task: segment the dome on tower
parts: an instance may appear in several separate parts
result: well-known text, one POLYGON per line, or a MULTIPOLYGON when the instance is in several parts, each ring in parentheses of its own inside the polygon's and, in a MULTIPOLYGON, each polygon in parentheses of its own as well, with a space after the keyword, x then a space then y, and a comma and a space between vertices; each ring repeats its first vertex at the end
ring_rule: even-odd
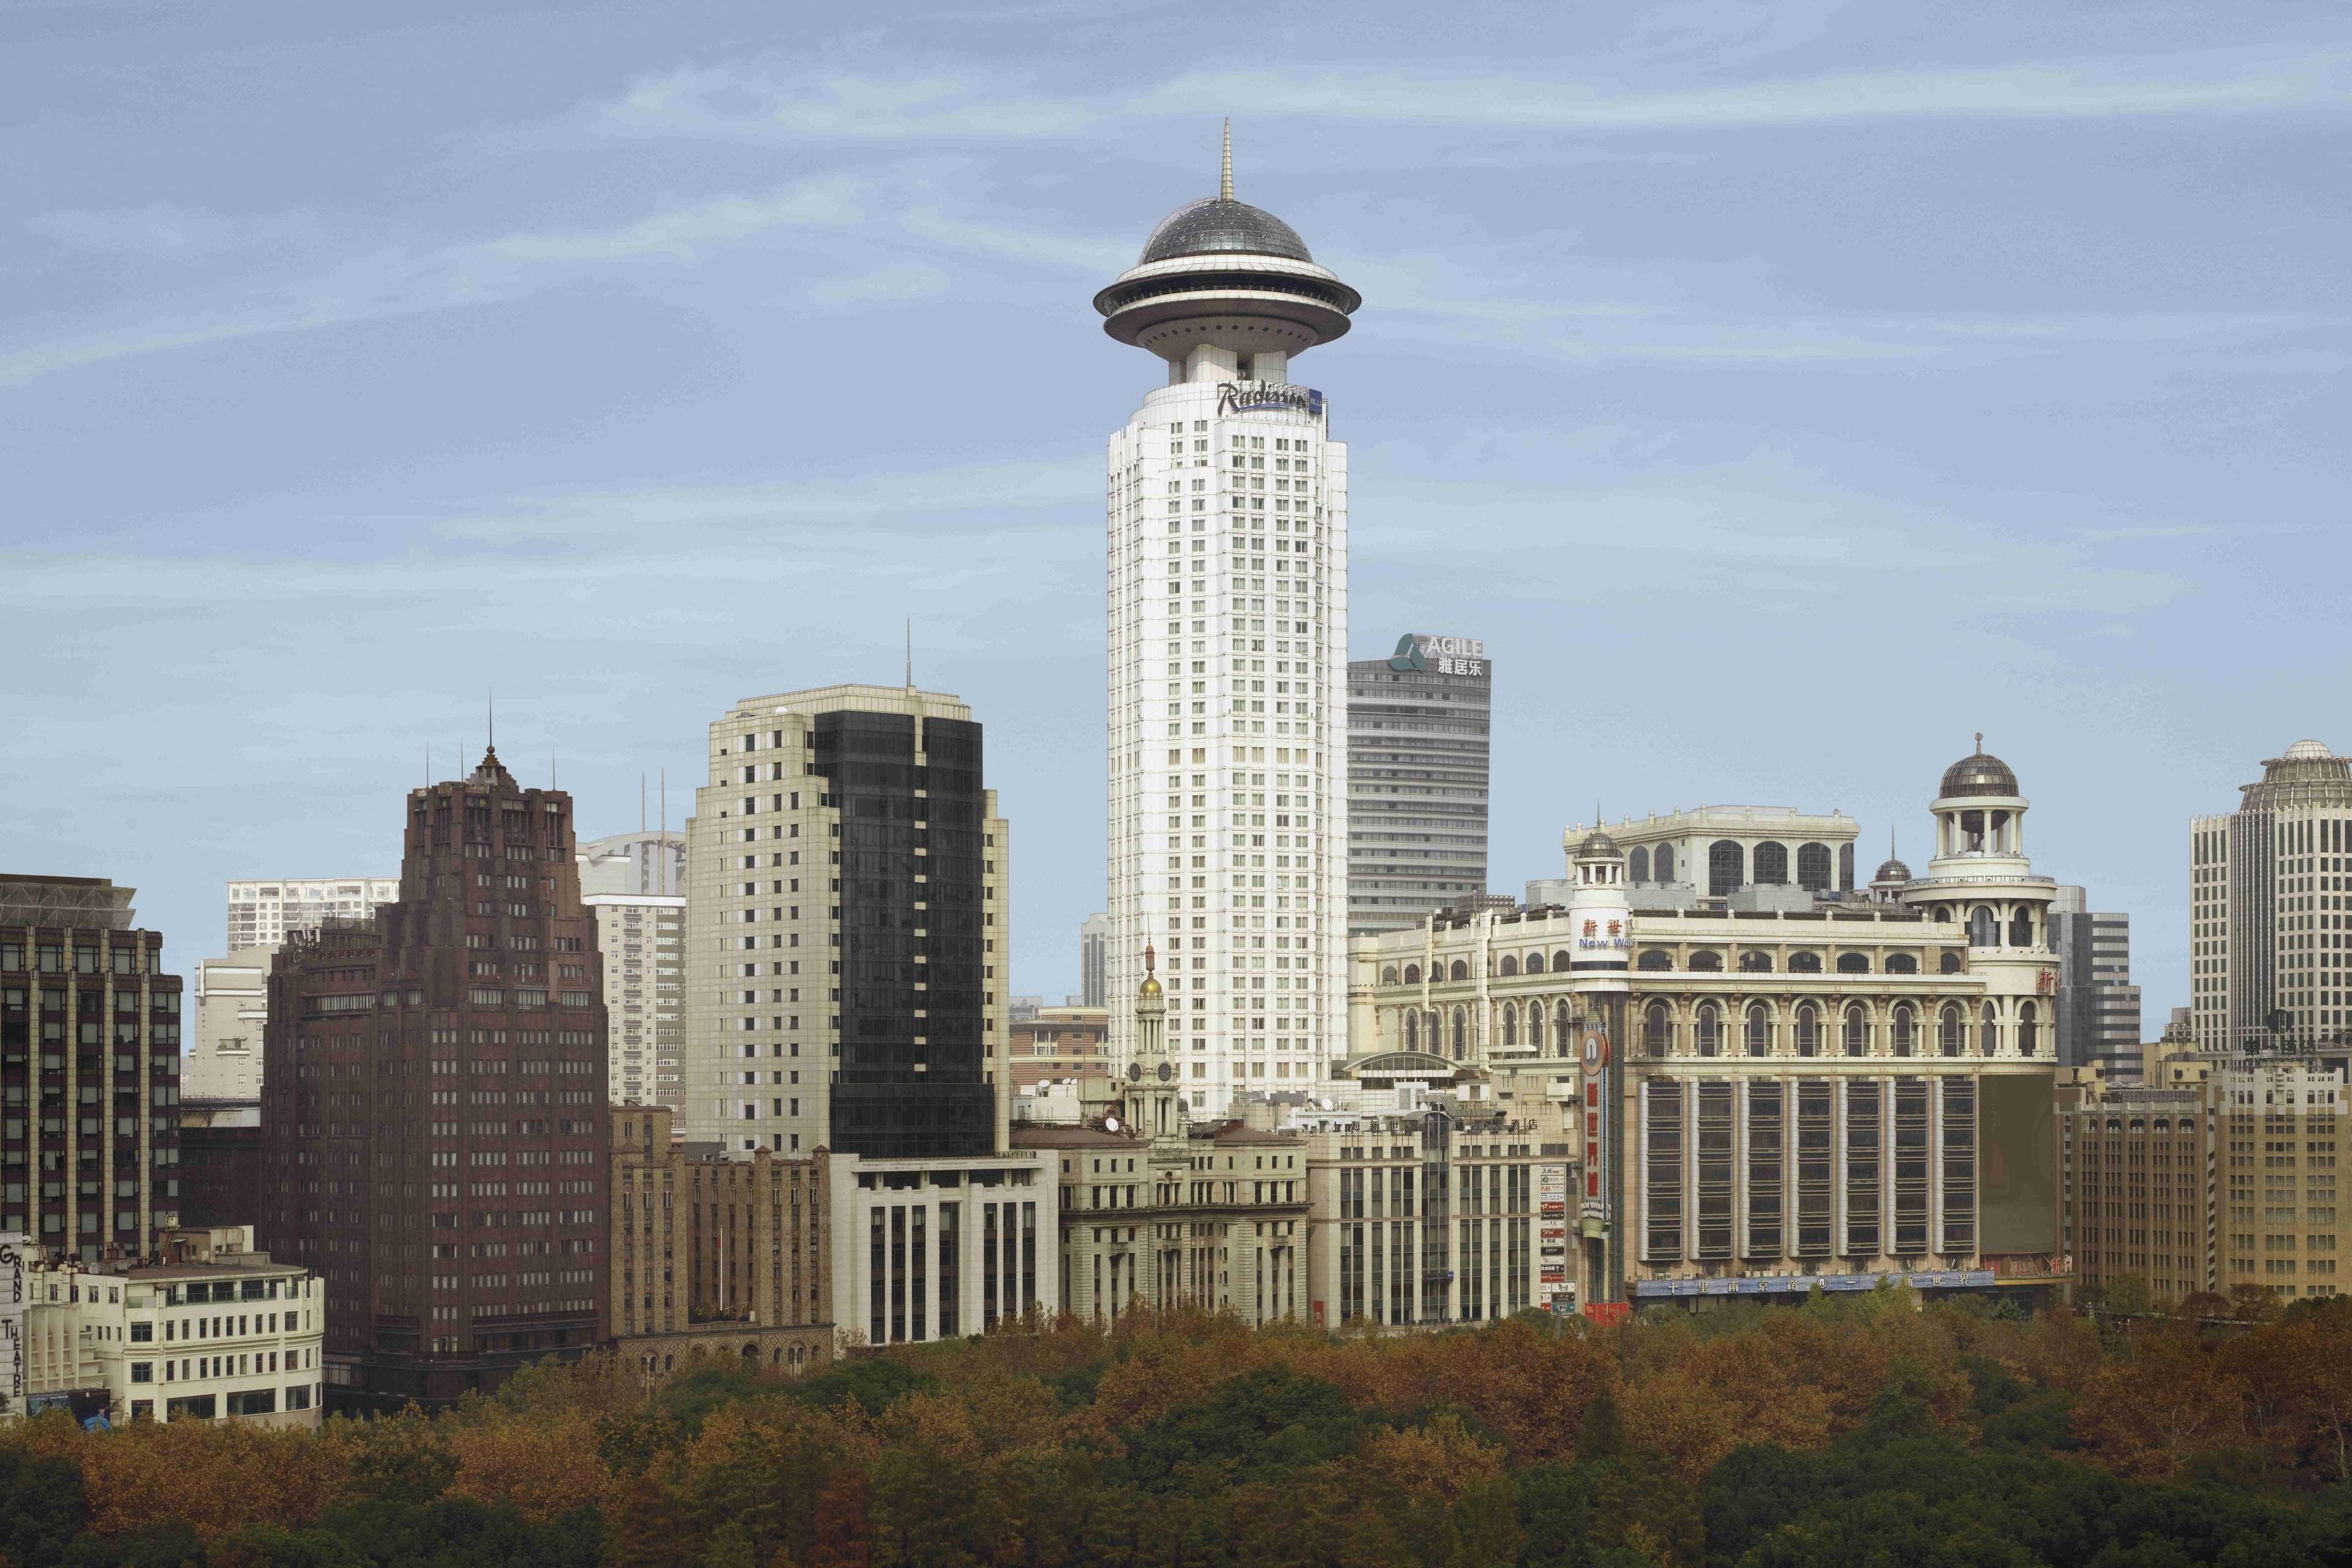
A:
POLYGON ((1611 858, 1622 858, 1622 851, 1615 840, 1596 826, 1579 845, 1575 854, 1578 859, 1611 858))
POLYGON ((1996 756, 1982 752, 1980 736, 1977 752, 1953 763, 1943 774, 1939 795, 1942 798, 1981 797, 2013 797, 2020 795, 2018 779, 2011 767, 1996 756))
POLYGON ((1913 879, 1913 875, 1907 865, 1897 858, 1890 858, 1880 866, 1873 877, 1873 883, 1907 883, 1913 879))
POLYGON ((1186 257, 1236 253, 1273 256, 1307 263, 1313 258, 1300 237, 1283 220, 1257 207, 1225 197, 1199 199, 1177 209, 1160 223, 1144 246, 1139 266, 1186 257))
POLYGON ((2333 758, 2333 753, 2326 744, 2316 740, 2307 739, 2296 742, 2284 752, 2284 760, 2294 761, 2322 760, 2333 758))

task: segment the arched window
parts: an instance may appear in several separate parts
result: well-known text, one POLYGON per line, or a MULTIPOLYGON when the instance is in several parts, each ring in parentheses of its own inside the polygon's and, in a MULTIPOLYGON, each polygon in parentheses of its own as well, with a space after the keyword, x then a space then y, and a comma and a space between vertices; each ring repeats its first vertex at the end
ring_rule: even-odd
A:
POLYGON ((1947 950, 1942 952, 1939 962, 1939 972, 1945 973, 1958 973, 1963 972, 1964 963, 1961 953, 1957 950, 1947 950))
POLYGON ((1407 964, 1404 969, 1403 983, 1409 985, 1419 984, 1421 980, 1421 972, 1419 964, 1407 964))
POLYGON ((1907 1004, 1899 1004, 1894 1011, 1891 1026, 1893 1054, 1900 1058, 1913 1056, 1915 1051, 1915 1019, 1913 1008, 1907 1004))
POLYGON ((1742 847, 1737 841, 1718 840, 1709 847, 1708 891, 1710 897, 1726 897, 1743 884, 1745 859, 1742 847))
POLYGON ((1746 1054, 1753 1058, 1769 1055, 1769 1026, 1768 1010, 1761 1002, 1750 1005, 1746 1015, 1745 1045, 1746 1054))
POLYGON ((1499 960, 1499 975, 1504 976, 1514 976, 1517 972, 1517 962, 1516 956, 1507 954, 1499 960))
POLYGON ((1564 1058, 1573 1055, 1576 1049, 1574 1021, 1570 1003, 1564 999, 1556 1004, 1554 1017, 1554 1034, 1558 1054, 1564 1058))
POLYGON ((1790 954, 1789 969, 1791 973, 1818 973, 1822 972, 1822 960, 1819 952, 1801 951, 1790 954))
POLYGON ((1855 861, 1854 846, 1849 842, 1840 846, 1838 857, 1839 866, 1839 886, 1842 890, 1853 890, 1855 885, 1855 861))
POLYGON ((1819 1055, 1819 1013, 1812 1004, 1805 1003, 1798 1006, 1795 1022, 1795 1040, 1797 1054, 1801 1057, 1810 1058, 1819 1055))
POLYGON ((1649 880, 1650 855, 1646 847, 1637 846, 1631 850, 1628 856, 1628 879, 1635 883, 1644 883, 1649 880))
POLYGON ((1444 1033, 1441 1012, 1432 1009, 1423 1016, 1423 1030, 1426 1050, 1433 1055, 1443 1055, 1444 1051, 1444 1033))
POLYGON ((1713 1003, 1704 1003, 1696 1010, 1695 1030, 1696 1053, 1701 1057, 1713 1058, 1720 1054, 1719 1013, 1713 1003))
POLYGON ((1868 1030, 1865 1012, 1859 1004, 1848 1006, 1844 1016, 1843 1042, 1844 1054, 1849 1057, 1860 1057, 1867 1054, 1868 1030))
POLYGON ((1870 973, 1870 961, 1867 953, 1849 952, 1839 955, 1836 962, 1836 972, 1842 973, 1870 973))
POLYGON ((1667 971, 1673 967, 1672 954, 1664 949, 1648 949, 1640 953, 1636 962, 1636 969, 1643 971, 1667 971))
POLYGON ((1722 954, 1717 952, 1703 950, 1690 954, 1688 966, 1691 971, 1701 973, 1720 973, 1724 967, 1722 954))
POLYGON ((2033 942, 2033 921, 2030 908, 2021 905, 2013 913, 2010 925, 2009 942, 2012 947, 2030 948, 2033 942))
POLYGON ((1524 963, 1524 973, 1530 974, 1541 973, 1546 970, 1545 955, 1540 951, 1528 953, 1524 963))
POLYGON ((1567 950, 1559 950, 1553 953, 1550 967, 1554 973, 1569 973, 1570 966, 1570 955, 1567 950))
POLYGON ((1469 978, 1466 961, 1458 959, 1452 962, 1449 973, 1449 978, 1454 981, 1464 981, 1469 978))
POLYGON ((1938 922, 1949 922, 1952 918, 1951 907, 1938 904, 1935 907, 1932 918, 1938 922))
POLYGON ((1388 965, 1383 968, 1381 974, 1381 980, 1383 984, 1396 984, 1399 980, 1399 971, 1395 965, 1388 965))
POLYGON ((1918 971, 1916 955, 1899 952, 1888 955, 1885 963, 1885 972, 1889 973, 1916 974, 1918 971))
POLYGON ((2038 1031, 2036 1007, 2034 1002, 2027 1001, 2021 1004, 2019 1013, 2018 1039, 2021 1057, 2032 1057, 2036 1054, 2038 1031))
POLYGON ((1502 1011, 1501 1028, 1502 1045, 1507 1048, 1516 1048, 1517 1042, 1517 1012, 1514 1005, 1507 1004, 1502 1011))
POLYGON ((1940 1014, 1938 1048, 1942 1057, 1956 1058, 1962 1054, 1963 1043, 1962 1039, 1963 1030, 1960 1010, 1957 1005, 1947 1005, 1940 1014))
POLYGON ((1452 1027, 1452 1054, 1455 1060, 1465 1060, 1468 1047, 1467 1015, 1465 1009, 1457 1006, 1453 1010, 1452 1027))
POLYGON ((1416 1051, 1419 1046, 1418 1014, 1412 1010, 1406 1010, 1402 1019, 1402 1046, 1406 1051, 1416 1051))
POLYGON ((1527 1016, 1528 1047, 1535 1054, 1540 1056, 1544 1050, 1545 1017, 1545 1005, 1539 1000, 1530 1005, 1527 1016))
POLYGON ((1822 843, 1808 843, 1800 847, 1797 858, 1797 879, 1799 886, 1811 891, 1821 892, 1829 890, 1832 878, 1832 859, 1830 848, 1822 843))
POLYGON ((1655 847, 1653 857, 1653 871, 1655 880, 1660 884, 1671 883, 1675 879, 1675 855, 1671 846, 1662 845, 1655 847))
POLYGON ((1993 947, 1999 942, 1999 926, 1996 917, 1988 906, 1979 905, 1971 909, 1969 917, 1969 940, 1971 947, 1993 947))
POLYGON ((1772 955, 1768 952, 1753 949, 1742 951, 1737 965, 1741 973, 1770 973, 1773 968, 1772 955))
POLYGON ((1996 1055, 1998 1043, 1998 1027, 1994 1005, 1988 1001, 1983 1005, 1980 1020, 1979 1043, 1979 1054, 1988 1058, 1996 1055))
POLYGON ((1787 846, 1777 842, 1769 841, 1757 845, 1753 851, 1753 881, 1759 885, 1784 885, 1789 879, 1789 857, 1787 846))
POLYGON ((1672 1028, 1668 1005, 1662 1001, 1653 1001, 1645 1011, 1643 1020, 1643 1047, 1645 1055, 1654 1058, 1664 1057, 1670 1052, 1672 1041, 1672 1028))

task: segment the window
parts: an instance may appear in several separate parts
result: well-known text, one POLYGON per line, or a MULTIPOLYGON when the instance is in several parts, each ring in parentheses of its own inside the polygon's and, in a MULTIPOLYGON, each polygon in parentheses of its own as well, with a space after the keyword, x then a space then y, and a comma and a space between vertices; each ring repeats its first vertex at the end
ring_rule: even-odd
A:
POLYGON ((1761 1003, 1751 1005, 1747 1013, 1745 1038, 1746 1054, 1753 1058, 1769 1055, 1769 1015, 1765 1006, 1761 1003))
POLYGON ((1507 1004, 1503 1009, 1501 1021, 1502 1045, 1506 1047, 1516 1047, 1517 1044, 1517 1015, 1516 1006, 1507 1004))
POLYGON ((2014 911, 2010 926, 2010 945, 2021 948, 2031 947, 2033 942, 2033 924, 2030 909, 2021 906, 2014 911))
POLYGON ((1885 964, 1885 973, 1891 973, 1913 974, 1917 973, 1917 960, 1914 955, 1906 953, 1895 953, 1888 956, 1885 964))
POLYGON ((1940 1015, 1938 1047, 1940 1054, 1948 1058, 1957 1058, 1962 1054, 1962 1026, 1960 1010, 1957 1005, 1947 1005, 1940 1015))
POLYGON ((1988 906, 1978 905, 1970 910, 1968 924, 1969 944, 1973 947, 1990 947, 1997 945, 1999 941, 1999 928, 1996 917, 1988 906))
POLYGON ((1708 896, 1717 898, 1726 897, 1743 884, 1745 858, 1742 847, 1737 841, 1720 840, 1710 845, 1708 855, 1708 896))
POLYGON ((1407 964, 1403 973, 1403 984, 1413 985, 1421 983, 1421 973, 1420 966, 1416 964, 1407 964))
POLYGON ((1637 846, 1630 851, 1628 858, 1628 879, 1635 883, 1645 883, 1649 880, 1650 866, 1650 854, 1646 847, 1637 846))
POLYGON ((1696 1052, 1700 1057, 1712 1058, 1719 1055, 1719 1021, 1717 1008, 1711 1002, 1700 1005, 1696 1016, 1695 1033, 1696 1052))
POLYGON ((1643 952, 1637 957, 1636 965, 1638 970, 1653 972, 1670 970, 1673 965, 1672 955, 1664 950, 1652 949, 1643 952))
POLYGON ((1663 845, 1656 847, 1653 854, 1652 868, 1655 880, 1661 884, 1670 883, 1674 880, 1675 871, 1674 851, 1671 846, 1663 845))
POLYGON ((1819 1018, 1817 1010, 1811 1003, 1800 1005, 1796 1014, 1795 1026, 1795 1039, 1797 1054, 1801 1057, 1811 1058, 1819 1055, 1819 1018))
POLYGON ((2020 1005, 2018 1034, 2020 1055, 2031 1058, 2036 1054, 2038 1026, 2036 1005, 2027 1000, 2020 1005))
POLYGON ((1457 959, 1452 962, 1449 973, 1449 979, 1455 981, 1464 981, 1469 978, 1466 961, 1457 959))
POLYGON ((1845 1055, 1849 1057, 1862 1057, 1867 1053, 1868 1029, 1866 1015, 1862 1005, 1854 1005, 1848 1007, 1844 1016, 1843 1046, 1845 1055))
POLYGON ((1773 959, 1769 952, 1759 950, 1750 949, 1741 952, 1738 966, 1741 973, 1769 973, 1773 968, 1773 959))
POLYGON ((1836 972, 1842 973, 1869 973, 1871 969, 1868 954, 1860 952, 1846 952, 1839 955, 1836 963, 1836 972))
POLYGON ((1797 858, 1797 882, 1802 889, 1816 892, 1829 891, 1832 874, 1832 858, 1828 847, 1820 843, 1808 843, 1800 847, 1797 858))
POLYGON ((1811 952, 1798 952, 1790 955, 1789 969, 1791 973, 1818 973, 1822 972, 1822 959, 1819 953, 1811 952))
POLYGON ((1775 842, 1765 842, 1755 847, 1754 853, 1754 881, 1759 885, 1782 885, 1789 881, 1789 857, 1787 846, 1775 842))
POLYGON ((1648 1005, 1643 1017, 1643 1047, 1645 1054, 1652 1057, 1664 1057, 1671 1049, 1672 1029, 1668 1006, 1662 1001, 1654 1001, 1648 1005))
POLYGON ((1457 1006, 1453 1010, 1452 1024, 1452 1051, 1454 1058, 1457 1060, 1466 1059, 1467 1045, 1467 1016, 1465 1010, 1457 1006))
POLYGON ((1688 967, 1692 972, 1706 973, 1720 973, 1723 968, 1722 953, 1703 950, 1690 954, 1688 967))
POLYGON ((1517 972, 1517 963, 1515 956, 1507 954, 1499 960, 1498 972, 1500 976, 1515 976, 1517 972))
POLYGON ((1895 1006, 1892 1018, 1891 1030, 1893 1053, 1897 1057, 1907 1058, 1914 1055, 1915 1021, 1913 1009, 1907 1003, 1895 1006))
POLYGON ((1540 1055, 1544 1047, 1544 1004, 1538 1000, 1529 1006, 1527 1016, 1528 1047, 1536 1054, 1540 1055))
POLYGON ((1544 955, 1539 952, 1528 953, 1525 961, 1524 973, 1530 974, 1543 973, 1546 966, 1544 955))
POLYGON ((1980 1021, 1979 1044, 1980 1056, 1990 1057, 1997 1053, 1998 1029, 1994 1005, 1987 1001, 1982 1007, 1980 1021))
POLYGON ((1418 1016, 1416 1011, 1409 1009, 1404 1012, 1402 1019, 1402 1046, 1405 1050, 1411 1051, 1418 1049, 1419 1040, 1418 1016))

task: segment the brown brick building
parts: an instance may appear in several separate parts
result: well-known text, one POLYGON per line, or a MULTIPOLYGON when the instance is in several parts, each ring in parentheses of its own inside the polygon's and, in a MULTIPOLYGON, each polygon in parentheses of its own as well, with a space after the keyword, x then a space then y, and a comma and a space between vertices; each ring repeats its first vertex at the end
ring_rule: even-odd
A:
POLYGON ((1041 1008, 1034 1016, 1010 1023, 1009 1067, 1014 1085, 1024 1088, 1053 1079, 1110 1073, 1108 1009, 1104 1007, 1064 1006, 1041 1008))
POLYGON ((673 1142, 673 1112, 666 1108, 612 1108, 610 1321, 616 1352, 653 1376, 698 1354, 731 1357, 773 1370, 796 1370, 831 1358, 834 1350, 825 1159, 785 1159, 765 1151, 730 1160, 716 1144, 673 1142))
POLYGON ((409 792, 399 900, 363 921, 334 922, 289 941, 275 955, 270 982, 262 1104, 268 1180, 261 1243, 275 1258, 307 1264, 327 1279, 328 1394, 347 1408, 447 1400, 497 1384, 530 1358, 578 1355, 604 1340, 608 1154, 606 1026, 593 925, 579 894, 571 798, 559 791, 520 788, 490 751, 468 777, 409 792))
POLYGON ((178 1112, 182 981, 162 973, 162 935, 133 928, 132 890, 100 879, 0 875, 0 1082, 5 1082, 5 1117, 0 1119, 0 1229, 24 1232, 53 1258, 86 1261, 152 1257, 159 1234, 179 1224, 178 1112))

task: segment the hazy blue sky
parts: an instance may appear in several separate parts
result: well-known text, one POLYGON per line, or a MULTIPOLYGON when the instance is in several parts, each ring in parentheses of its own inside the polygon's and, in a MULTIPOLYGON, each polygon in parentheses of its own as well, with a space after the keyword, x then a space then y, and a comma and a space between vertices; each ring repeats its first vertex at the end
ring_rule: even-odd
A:
POLYGON ((1102 446, 1160 371, 1103 336, 1088 302, 1168 209, 1213 191, 1218 117, 1234 116, 1238 195, 1286 217, 1367 300, 1350 337, 1298 363, 1353 448, 1354 649, 1383 654, 1406 629, 1484 637, 1498 670, 1492 885, 1559 873, 1565 821, 1704 803, 1785 803, 1860 817, 1867 867, 1893 828, 1916 865, 1937 776, 1979 728, 2024 780, 2037 866, 2130 913, 2151 1026, 2185 995, 2184 828, 2302 735, 2352 748, 2345 720, 2351 16, 2341 5, 1045 5, 1025 7, 147 5, 0 0, 0 777, 10 810, 0 866, 127 881, 184 973, 221 943, 226 879, 395 871, 402 790, 482 738, 482 689, 499 688, 501 755, 535 782, 556 752, 585 830, 634 829, 639 773, 667 767, 679 818, 714 716, 740 696, 900 673, 901 617, 915 617, 918 679, 964 695, 988 727, 990 773, 1015 826, 1016 990, 1074 989, 1076 922, 1102 901, 1102 446))

